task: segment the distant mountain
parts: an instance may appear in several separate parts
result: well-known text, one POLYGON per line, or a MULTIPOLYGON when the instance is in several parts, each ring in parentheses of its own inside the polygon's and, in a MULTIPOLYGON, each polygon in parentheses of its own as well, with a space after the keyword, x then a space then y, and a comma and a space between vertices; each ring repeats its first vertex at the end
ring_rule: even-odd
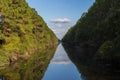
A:
POLYGON ((0 23, 0 66, 4 65, 17 60, 18 58, 29 57, 27 56, 33 53, 37 50, 44 50, 50 48, 50 47, 55 45, 59 42, 58 41, 54 33, 48 28, 47 24, 43 21, 42 17, 39 16, 37 12, 36 12, 34 8, 30 8, 26 2, 25 0, 0 0, 0 16, 2 16, 2 23, 0 23))
MULTIPOLYGON (((91 50, 93 51, 94 49, 94 53, 91 55, 93 56, 92 59, 94 58, 98 59, 102 59, 104 62, 105 60, 109 62, 109 61, 119 65, 117 62, 119 62, 120 64, 120 0, 96 0, 94 4, 89 8, 88 12, 83 13, 83 14, 76 24, 76 25, 71 28, 64 37, 62 41, 72 45, 75 46, 80 46, 86 50, 89 48, 93 48, 91 50)), ((88 52, 86 51, 88 53, 90 52, 88 51, 88 52)))

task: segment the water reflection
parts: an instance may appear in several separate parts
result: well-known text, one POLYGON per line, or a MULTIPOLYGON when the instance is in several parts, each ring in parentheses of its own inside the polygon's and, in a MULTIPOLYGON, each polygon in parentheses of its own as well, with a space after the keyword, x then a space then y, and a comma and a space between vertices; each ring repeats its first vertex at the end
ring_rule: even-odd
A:
POLYGON ((91 62, 91 61, 89 56, 87 56, 92 52, 89 51, 89 49, 86 49, 85 53, 83 50, 77 50, 81 48, 76 47, 70 47, 70 45, 65 45, 64 43, 64 47, 70 59, 74 62, 78 69, 81 74, 81 76, 82 80, 120 80, 120 70, 116 69, 112 67, 106 67, 106 66, 101 64, 97 65, 95 64, 97 63, 91 62), (89 54, 87 55, 85 54, 89 54), (86 58, 87 57, 87 60, 86 58))
POLYGON ((57 49, 55 54, 52 60, 51 59, 51 64, 70 64, 71 62, 63 48, 61 44, 60 44, 57 49))
POLYGON ((49 65, 47 70, 46 71, 44 76, 42 80, 81 80, 80 74, 75 66, 71 61, 67 55, 61 44, 60 44, 57 49, 54 56, 49 65))
POLYGON ((5 79, 1 76, 0 75, 0 80, 4 80, 5 79))
POLYGON ((18 61, 10 65, 11 66, 0 67, 0 80, 41 80, 41 78, 42 78, 47 67, 49 63, 55 52, 56 48, 57 47, 52 47, 50 48, 46 49, 48 50, 38 50, 32 55, 31 56, 29 59, 25 60, 23 59, 22 61, 21 59, 18 61))
MULTIPOLYGON (((88 63, 90 62, 90 57, 87 57, 88 59, 85 58, 86 54, 81 53, 83 52, 82 50, 78 50, 77 52, 76 48, 75 48, 68 46, 64 46, 64 47, 60 44, 57 49, 55 47, 53 48, 48 49, 41 52, 38 51, 34 54, 27 60, 21 60, 9 66, 4 67, 0 67, 0 80, 41 80, 42 77, 42 80, 120 80, 120 71, 117 70, 113 68, 105 68, 103 65, 102 67, 96 66, 91 66, 92 63, 88 63), (65 51, 64 49, 65 47, 65 51), (56 50, 56 52, 54 51, 56 50), (54 54, 55 52, 55 56, 54 54), (52 61, 51 59, 52 57, 52 61), (49 67, 48 65, 49 63, 49 67), (77 69, 76 67, 77 65, 77 69), (46 73, 45 71, 46 69, 46 73)), ((90 53, 89 52, 89 51, 84 51, 86 52, 90 53)))

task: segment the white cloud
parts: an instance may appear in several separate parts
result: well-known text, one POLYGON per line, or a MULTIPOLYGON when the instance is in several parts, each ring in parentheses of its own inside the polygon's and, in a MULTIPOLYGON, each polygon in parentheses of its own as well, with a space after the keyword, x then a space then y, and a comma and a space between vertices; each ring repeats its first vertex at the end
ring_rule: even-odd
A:
POLYGON ((51 19, 50 22, 53 23, 67 23, 71 22, 71 20, 67 18, 58 18, 54 19, 51 19))

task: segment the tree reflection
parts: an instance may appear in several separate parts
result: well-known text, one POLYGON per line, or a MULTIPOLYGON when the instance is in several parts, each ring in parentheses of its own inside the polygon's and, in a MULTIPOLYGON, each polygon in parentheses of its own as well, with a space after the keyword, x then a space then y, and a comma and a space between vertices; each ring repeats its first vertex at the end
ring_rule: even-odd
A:
POLYGON ((92 56, 89 54, 91 54, 94 52, 86 48, 84 51, 83 49, 79 47, 78 49, 78 47, 74 47, 67 44, 63 44, 63 46, 65 49, 69 57, 72 61, 77 67, 79 71, 81 74, 82 79, 85 80, 120 80, 120 75, 119 77, 120 71, 120 70, 117 70, 120 68, 116 68, 112 66, 109 66, 109 64, 103 65, 105 64, 103 64, 98 61, 93 61, 92 56))
POLYGON ((53 56, 56 49, 56 47, 51 47, 53 48, 50 48, 46 50, 40 51, 42 50, 38 51, 40 50, 37 51, 32 55, 31 56, 28 60, 21 60, 21 59, 14 63, 6 67, 1 67, 0 70, 0 76, 1 74, 0 80, 40 80, 43 76, 46 69, 50 61, 50 60, 53 56))

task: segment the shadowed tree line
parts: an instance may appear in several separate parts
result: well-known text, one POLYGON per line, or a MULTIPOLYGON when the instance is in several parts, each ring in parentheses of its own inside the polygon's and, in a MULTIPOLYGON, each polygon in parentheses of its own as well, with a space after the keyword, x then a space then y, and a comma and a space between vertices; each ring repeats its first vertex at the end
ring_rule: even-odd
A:
MULTIPOLYGON (((87 53, 88 51, 87 55, 85 52, 83 58, 87 60, 94 61, 102 62, 104 64, 110 64, 115 66, 120 67, 120 1, 118 0, 96 0, 94 4, 90 7, 88 11, 84 13, 83 14, 76 24, 70 29, 64 37, 62 41, 73 46, 79 46, 83 48, 87 53)), ((80 55, 82 54, 77 54, 80 55)))

